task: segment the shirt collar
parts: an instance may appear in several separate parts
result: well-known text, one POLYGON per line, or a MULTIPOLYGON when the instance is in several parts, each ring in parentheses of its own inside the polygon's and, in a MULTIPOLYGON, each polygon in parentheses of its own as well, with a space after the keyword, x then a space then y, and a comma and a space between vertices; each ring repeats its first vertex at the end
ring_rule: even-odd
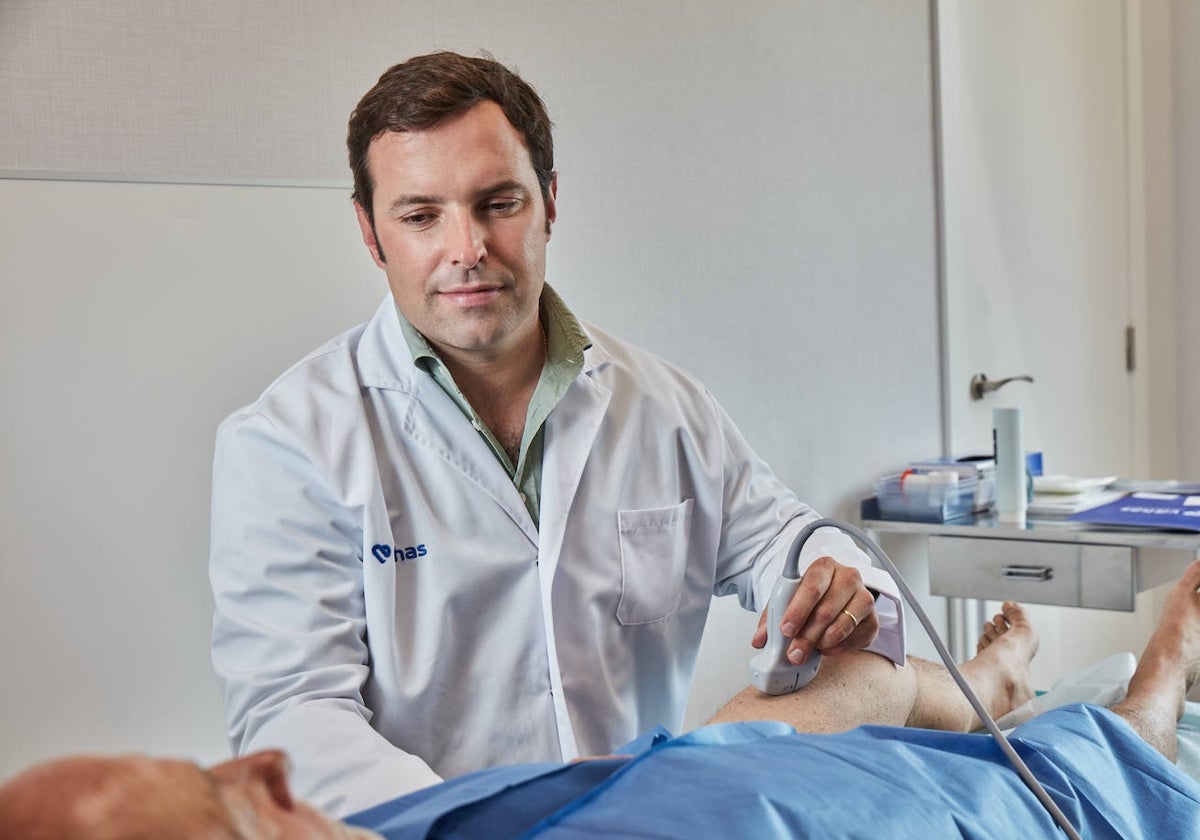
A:
MULTIPOLYGON (((546 334, 548 363, 553 366, 564 364, 573 366, 582 364, 583 353, 593 345, 581 324, 558 294, 549 284, 544 284, 539 309, 546 334)), ((404 338, 416 365, 430 373, 433 366, 443 364, 428 341, 396 306, 396 312, 404 338)))

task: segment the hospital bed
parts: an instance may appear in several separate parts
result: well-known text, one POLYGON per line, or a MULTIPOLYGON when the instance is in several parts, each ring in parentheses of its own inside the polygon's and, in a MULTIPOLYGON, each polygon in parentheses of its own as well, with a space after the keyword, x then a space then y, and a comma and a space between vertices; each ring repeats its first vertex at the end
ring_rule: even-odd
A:
MULTIPOLYGON (((677 737, 653 732, 619 751, 628 754, 573 764, 513 766, 472 773, 349 818, 351 824, 371 827, 390 840, 425 838, 535 837, 544 840, 607 836, 666 837, 924 837, 1063 836, 987 738, 890 727, 863 727, 841 736, 799 735, 781 723, 733 723, 706 727, 677 737), (797 738, 806 743, 807 765, 795 763, 797 738)), ((1106 704, 1120 701, 1136 661, 1124 653, 1073 674, 999 722, 1004 728, 1017 727, 1013 738, 1086 838, 1200 837, 1200 703, 1189 703, 1179 730, 1179 766, 1191 780, 1172 772, 1168 763, 1115 716, 1080 703, 1106 704)))
MULTIPOLYGON (((998 720, 997 724, 1007 733, 1020 724, 1047 710, 1072 703, 1089 703, 1109 708, 1124 698, 1127 686, 1136 666, 1136 657, 1130 652, 1116 654, 1061 678, 1052 687, 998 720)), ((1200 702, 1188 701, 1178 727, 1178 747, 1177 766, 1192 779, 1200 783, 1200 702)))

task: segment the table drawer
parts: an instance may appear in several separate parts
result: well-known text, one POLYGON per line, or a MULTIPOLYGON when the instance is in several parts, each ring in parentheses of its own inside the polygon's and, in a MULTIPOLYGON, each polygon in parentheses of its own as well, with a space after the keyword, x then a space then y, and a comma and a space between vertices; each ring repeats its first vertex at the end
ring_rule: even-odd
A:
POLYGON ((1136 580, 1135 550, 1128 546, 933 536, 929 541, 930 591, 939 595, 1128 611, 1133 611, 1136 580))

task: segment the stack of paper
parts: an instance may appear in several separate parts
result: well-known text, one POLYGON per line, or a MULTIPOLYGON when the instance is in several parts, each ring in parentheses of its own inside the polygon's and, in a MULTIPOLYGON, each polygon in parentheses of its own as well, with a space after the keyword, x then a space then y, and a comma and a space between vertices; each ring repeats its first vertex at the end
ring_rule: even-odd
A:
POLYGON ((1124 492, 1104 489, 1114 482, 1116 477, 1086 478, 1057 475, 1033 477, 1034 493, 1027 510, 1030 516, 1051 518, 1070 516, 1084 510, 1110 503, 1122 497, 1124 492))

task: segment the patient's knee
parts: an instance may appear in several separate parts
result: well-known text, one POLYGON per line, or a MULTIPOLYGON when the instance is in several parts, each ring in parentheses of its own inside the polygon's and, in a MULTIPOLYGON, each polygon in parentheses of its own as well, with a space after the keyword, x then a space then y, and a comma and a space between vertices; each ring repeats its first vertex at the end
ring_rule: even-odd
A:
POLYGON ((755 720, 775 720, 785 722, 804 732, 823 733, 844 731, 863 724, 903 725, 911 712, 916 696, 916 682, 910 668, 901 668, 882 656, 864 651, 855 651, 833 656, 824 656, 815 678, 805 687, 790 694, 774 696, 765 694, 752 687, 744 688, 708 722, 713 723, 755 720))

